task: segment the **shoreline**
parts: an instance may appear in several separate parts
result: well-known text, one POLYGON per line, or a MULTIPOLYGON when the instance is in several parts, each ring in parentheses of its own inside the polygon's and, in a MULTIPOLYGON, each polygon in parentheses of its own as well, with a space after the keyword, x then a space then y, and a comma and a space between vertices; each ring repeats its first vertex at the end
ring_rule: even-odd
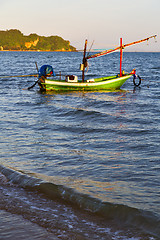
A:
POLYGON ((65 50, 53 50, 55 51, 47 50, 0 50, 0 52, 79 52, 77 50, 75 51, 67 50, 69 51, 65 50))
MULTIPOLYGON (((76 51, 68 50, 53 50, 55 51, 49 50, 0 50, 0 52, 83 52, 83 50, 74 50, 76 51)), ((124 51, 124 53, 160 53, 160 51, 124 51)), ((92 50, 94 51, 89 51, 92 52, 98 52, 100 51, 96 51, 92 50)))

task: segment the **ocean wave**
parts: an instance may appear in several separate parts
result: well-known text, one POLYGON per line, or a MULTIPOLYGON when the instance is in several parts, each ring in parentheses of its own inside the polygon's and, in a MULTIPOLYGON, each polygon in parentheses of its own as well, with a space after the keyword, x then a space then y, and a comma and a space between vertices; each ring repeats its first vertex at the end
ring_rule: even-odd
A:
POLYGON ((156 237, 160 236, 160 221, 159 217, 155 215, 151 212, 127 206, 128 205, 109 203, 111 202, 104 202, 87 194, 76 191, 72 188, 65 186, 65 182, 51 182, 47 181, 42 178, 38 177, 33 173, 27 173, 13 169, 0 165, 0 171, 10 183, 15 184, 20 187, 25 188, 38 192, 42 194, 47 198, 58 201, 62 202, 73 207, 74 208, 82 210, 98 216, 105 219, 103 220, 113 221, 117 224, 123 226, 141 229, 146 233, 156 237))

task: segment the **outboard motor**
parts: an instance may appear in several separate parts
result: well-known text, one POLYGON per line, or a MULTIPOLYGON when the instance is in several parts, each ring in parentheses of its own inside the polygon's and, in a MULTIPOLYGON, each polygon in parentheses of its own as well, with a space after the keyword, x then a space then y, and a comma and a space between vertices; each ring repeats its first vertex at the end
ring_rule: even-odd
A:
POLYGON ((43 77, 52 76, 56 76, 56 75, 54 71, 52 66, 48 65, 44 65, 40 67, 42 68, 39 69, 39 78, 43 77))

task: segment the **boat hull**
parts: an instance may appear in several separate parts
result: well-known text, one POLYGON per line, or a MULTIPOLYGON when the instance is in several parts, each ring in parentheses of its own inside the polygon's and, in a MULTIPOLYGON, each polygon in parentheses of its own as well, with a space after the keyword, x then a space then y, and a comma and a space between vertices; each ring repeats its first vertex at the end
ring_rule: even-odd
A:
POLYGON ((110 77, 106 77, 89 80, 86 82, 69 82, 57 80, 51 80, 45 79, 45 81, 44 82, 39 84, 41 89, 41 90, 52 91, 92 91, 109 90, 113 90, 120 89, 120 88, 126 81, 128 79, 133 75, 129 74, 121 77, 114 76, 110 77))

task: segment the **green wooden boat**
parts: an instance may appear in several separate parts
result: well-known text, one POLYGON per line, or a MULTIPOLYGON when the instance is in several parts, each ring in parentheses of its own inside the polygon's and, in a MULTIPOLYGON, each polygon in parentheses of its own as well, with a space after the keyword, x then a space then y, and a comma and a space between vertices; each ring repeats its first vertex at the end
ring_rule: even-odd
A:
MULTIPOLYGON (((107 50, 91 55, 88 54, 86 57, 87 43, 87 39, 85 42, 82 64, 80 65, 80 69, 82 72, 82 77, 79 81, 77 76, 71 75, 66 75, 64 79, 62 81, 61 79, 61 75, 59 80, 54 78, 50 79, 47 79, 47 77, 55 76, 52 66, 48 65, 44 65, 40 68, 39 75, 37 83, 39 84, 41 90, 46 91, 94 91, 109 90, 113 90, 120 89, 121 86, 132 76, 134 77, 133 82, 135 86, 139 86, 141 83, 141 79, 136 73, 135 69, 132 70, 132 72, 125 74, 122 70, 122 52, 124 48, 132 45, 146 41, 147 41, 151 38, 156 37, 156 35, 138 41, 127 44, 122 44, 122 37, 120 40, 120 46, 114 49, 107 50), (103 77, 90 79, 85 80, 85 71, 88 66, 88 62, 87 61, 92 58, 99 57, 113 52, 119 50, 120 50, 120 71, 118 75, 112 76, 103 77), (138 83, 136 83, 136 79, 138 79, 138 83)), ((29 89, 33 87, 28 88, 29 89)))
POLYGON ((77 81, 77 83, 74 79, 73 82, 64 80, 55 80, 51 79, 51 80, 45 78, 43 81, 45 82, 39 82, 39 85, 41 90, 50 91, 92 91, 109 90, 113 90, 120 89, 120 88, 126 81, 126 80, 130 78, 133 74, 127 74, 120 77, 121 76, 115 76, 103 77, 99 78, 89 79, 83 82, 81 81, 77 81))

